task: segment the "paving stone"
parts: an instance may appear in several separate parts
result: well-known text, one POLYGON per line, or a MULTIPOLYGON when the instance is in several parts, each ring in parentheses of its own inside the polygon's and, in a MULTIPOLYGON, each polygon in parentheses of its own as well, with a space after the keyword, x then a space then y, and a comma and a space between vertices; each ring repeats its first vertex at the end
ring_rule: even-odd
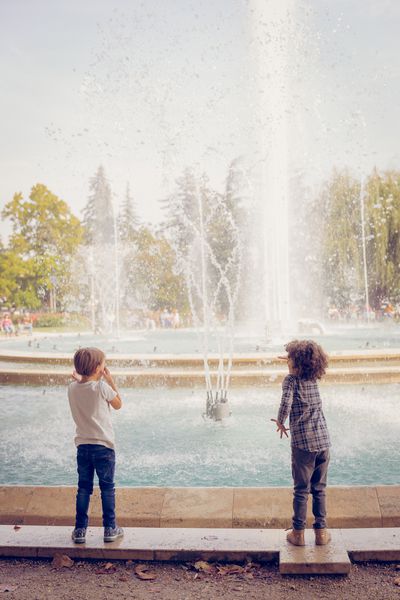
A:
POLYGON ((205 527, 232 528, 233 495, 233 488, 167 488, 161 513, 160 527, 205 527))
POLYGON ((116 509, 118 521, 122 526, 137 527, 160 527, 161 512, 165 497, 166 492, 166 488, 148 487, 150 488, 118 488, 116 491, 116 509))
POLYGON ((353 487, 343 486, 328 487, 327 490, 327 516, 329 528, 378 527, 382 526, 382 518, 376 490, 374 487, 362 486, 353 487))
POLYGON ((376 488, 382 519, 382 527, 400 527, 400 486, 391 486, 377 486, 376 488))
POLYGON ((292 503, 293 492, 291 488, 234 488, 233 515, 233 528, 255 528, 259 527, 266 528, 280 528, 285 529, 291 525, 292 503))
POLYGON ((346 550, 354 561, 400 561, 400 528, 331 530, 333 541, 327 546, 315 546, 313 530, 306 530, 306 547, 291 546, 286 541, 284 531, 263 529, 167 528, 126 528, 124 537, 111 544, 103 542, 103 528, 89 527, 86 544, 76 545, 71 540, 72 527, 23 525, 16 531, 12 525, 0 525, 0 557, 51 557, 58 552, 76 558, 151 560, 207 560, 235 562, 244 560, 248 557, 259 562, 275 561, 280 554, 280 571, 284 574, 343 574, 349 572, 350 564, 346 550))
POLYGON ((322 574, 349 574, 351 566, 350 560, 342 540, 340 531, 331 531, 332 537, 332 541, 325 546, 315 546, 314 533, 310 530, 306 530, 305 535, 306 546, 302 547, 293 546, 287 542, 283 544, 280 550, 279 570, 281 574, 289 575, 322 574))
POLYGON ((88 528, 85 544, 74 544, 71 539, 72 528, 57 526, 23 526, 17 531, 11 526, 0 526, 0 556, 52 557, 57 552, 63 553, 73 558, 123 559, 142 560, 202 560, 242 561, 249 557, 256 561, 266 562, 277 559, 279 554, 279 548, 282 543, 282 532, 274 530, 251 530, 176 528, 126 528, 124 537, 110 544, 102 542, 103 528, 88 528))
POLYGON ((277 530, 255 529, 248 530, 240 529, 214 529, 208 528, 202 529, 194 528, 170 529, 161 529, 168 534, 158 540, 158 547, 155 551, 155 560, 180 560, 189 561, 202 559, 207 560, 232 562, 243 561, 249 557, 258 562, 269 562, 278 558, 279 552, 283 537, 283 532, 277 530))
POLYGON ((26 512, 23 523, 27 525, 37 525, 41 524, 52 525, 73 525, 75 517, 75 508, 76 488, 71 487, 53 486, 34 487, 34 493, 31 494, 29 502, 26 508, 26 512))
POLYGON ((23 523, 27 508, 27 507, 36 488, 29 486, 0 486, 0 515, 2 524, 14 524, 23 523))
POLYGON ((370 528, 366 529, 362 528, 354 529, 345 529, 341 530, 343 542, 352 560, 356 561, 400 561, 400 528, 370 528))

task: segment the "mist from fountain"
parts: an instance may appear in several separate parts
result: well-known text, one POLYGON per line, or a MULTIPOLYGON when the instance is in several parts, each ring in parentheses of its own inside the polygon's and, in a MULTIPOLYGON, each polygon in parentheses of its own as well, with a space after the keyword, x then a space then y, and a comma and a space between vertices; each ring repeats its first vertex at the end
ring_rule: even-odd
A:
POLYGON ((294 323, 289 274, 289 228, 288 209, 289 187, 289 162, 291 147, 289 118, 292 108, 290 75, 291 43, 295 33, 293 23, 293 0, 253 0, 250 4, 250 20, 251 50, 250 61, 252 78, 249 87, 253 112, 253 142, 255 150, 252 169, 253 177, 254 205, 253 237, 258 248, 254 250, 257 266, 256 279, 250 289, 250 294, 257 305, 253 310, 254 314, 262 315, 263 325, 268 335, 285 332, 293 328, 294 323))
POLYGON ((217 420, 229 415, 227 405, 234 345, 235 312, 241 279, 242 255, 241 237, 238 226, 223 197, 215 192, 205 193, 204 187, 197 183, 194 195, 197 205, 191 217, 182 205, 177 216, 187 233, 187 241, 183 247, 178 245, 178 238, 174 238, 181 272, 184 274, 193 321, 200 338, 203 357, 207 400, 205 416, 217 420), (215 374, 210 364, 210 339, 212 335, 217 340, 218 350, 218 366, 215 374), (228 241, 222 256, 218 251, 218 243, 228 241), (217 228, 223 223, 223 231, 217 228))

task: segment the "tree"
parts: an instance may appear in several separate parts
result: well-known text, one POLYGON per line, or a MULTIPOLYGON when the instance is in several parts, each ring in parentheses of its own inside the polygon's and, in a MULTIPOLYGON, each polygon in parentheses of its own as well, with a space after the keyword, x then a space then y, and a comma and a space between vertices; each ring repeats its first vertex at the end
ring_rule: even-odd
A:
POLYGON ((375 168, 366 184, 366 197, 365 201, 367 246, 367 267, 369 279, 369 288, 370 304, 376 309, 380 308, 383 301, 400 301, 400 171, 387 171, 381 174, 375 168))
POLYGON ((176 249, 178 254, 184 256, 187 252, 191 242, 193 233, 187 223, 193 223, 195 224, 199 222, 198 185, 192 169, 186 168, 181 176, 176 182, 176 187, 173 193, 166 199, 162 201, 166 212, 166 219, 163 225, 163 230, 176 249))
POLYGON ((85 230, 85 242, 88 244, 101 244, 105 243, 114 244, 115 230, 114 213, 112 201, 111 189, 106 177, 103 166, 99 166, 97 171, 90 181, 90 192, 87 204, 83 210, 83 223, 85 230))
POLYGON ((134 292, 137 304, 146 306, 151 310, 161 310, 165 308, 176 309, 183 314, 188 314, 188 303, 184 280, 175 270, 176 264, 176 256, 172 247, 164 236, 155 234, 147 227, 142 226, 137 233, 137 244, 136 259, 134 265, 134 292))
POLYGON ((132 196, 131 196, 129 184, 127 184, 125 196, 121 208, 118 220, 118 226, 119 238, 121 242, 131 242, 135 240, 136 233, 139 226, 139 220, 136 213, 136 208, 132 196))
POLYGON ((325 183, 319 196, 313 204, 312 209, 317 221, 314 232, 319 240, 319 251, 322 268, 322 280, 321 284, 326 298, 337 306, 343 308, 347 307, 349 303, 363 297, 361 226, 360 197, 360 183, 346 170, 340 171, 334 170, 330 180, 325 183))
POLYGON ((11 201, 6 204, 1 214, 12 221, 12 233, 7 250, 1 252, 1 276, 7 279, 8 301, 18 306, 25 306, 36 308, 43 303, 49 303, 51 295, 58 298, 58 303, 61 307, 69 288, 71 260, 82 238, 83 231, 79 221, 72 213, 67 204, 55 195, 43 184, 37 184, 32 189, 28 200, 24 200, 21 193, 16 193, 11 201))

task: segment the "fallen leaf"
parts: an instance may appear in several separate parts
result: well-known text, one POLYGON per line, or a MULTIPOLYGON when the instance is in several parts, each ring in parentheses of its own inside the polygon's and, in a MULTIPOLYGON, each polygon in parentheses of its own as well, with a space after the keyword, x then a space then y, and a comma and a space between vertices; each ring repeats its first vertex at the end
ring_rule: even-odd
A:
POLYGON ((212 565, 205 561, 198 561, 194 563, 194 568, 198 571, 208 572, 210 573, 214 571, 214 569, 212 565))
POLYGON ((147 566, 143 565, 136 565, 134 571, 137 577, 142 580, 155 580, 157 576, 155 573, 150 571, 147 566))
POLYGON ((106 570, 114 569, 116 568, 114 564, 110 562, 107 562, 104 566, 103 568, 106 570))
POLYGON ((5 584, 0 584, 0 593, 7 592, 11 592, 16 590, 18 586, 16 586, 5 584))
POLYGON ((53 558, 52 565, 53 567, 58 568, 64 567, 65 568, 70 568, 74 565, 74 561, 69 557, 60 553, 56 553, 53 558))
POLYGON ((116 566, 111 564, 111 567, 106 566, 106 565, 100 569, 96 570, 95 573, 96 574, 100 575, 105 574, 107 575, 116 572, 117 568, 116 566))
POLYGON ((15 530, 17 531, 21 529, 21 526, 16 524, 14 526, 14 530, 15 530))
POLYGON ((396 578, 395 580, 394 578, 394 584, 398 586, 400 586, 400 578, 396 578))
POLYGON ((233 564, 231 565, 217 565, 218 574, 223 575, 227 575, 243 573, 245 572, 245 570, 242 566, 233 564))
POLYGON ((121 581, 125 582, 129 581, 129 577, 125 576, 127 575, 123 575, 119 577, 119 581, 121 581))

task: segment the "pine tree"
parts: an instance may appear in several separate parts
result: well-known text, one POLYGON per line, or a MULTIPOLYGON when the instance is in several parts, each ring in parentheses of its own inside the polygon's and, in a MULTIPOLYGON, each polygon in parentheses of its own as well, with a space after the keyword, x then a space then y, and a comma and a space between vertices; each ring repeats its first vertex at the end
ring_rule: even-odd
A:
POLYGON ((121 242, 131 242, 135 240, 136 234, 139 227, 139 220, 136 213, 136 207, 132 196, 131 196, 129 183, 127 183, 125 195, 119 216, 118 223, 119 238, 121 242))
POLYGON ((106 178, 104 167, 100 166, 97 171, 90 181, 90 194, 86 205, 83 211, 83 222, 85 229, 85 241, 89 244, 93 244, 114 243, 115 232, 114 223, 114 214, 112 202, 111 188, 106 178))

